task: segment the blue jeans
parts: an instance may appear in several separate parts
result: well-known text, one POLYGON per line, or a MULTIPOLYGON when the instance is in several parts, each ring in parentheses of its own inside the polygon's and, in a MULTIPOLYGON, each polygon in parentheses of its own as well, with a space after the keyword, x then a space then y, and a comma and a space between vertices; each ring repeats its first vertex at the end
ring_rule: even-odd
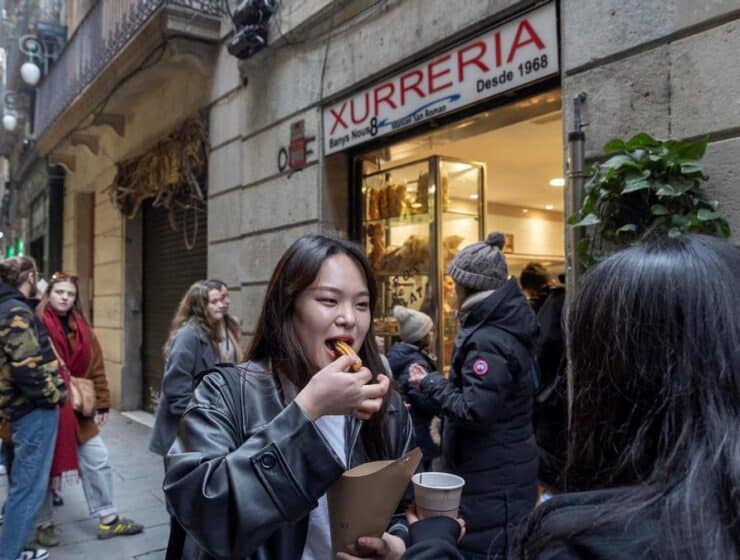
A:
MULTIPOLYGON (((79 463, 79 471, 85 496, 91 516, 103 518, 116 513, 116 509, 113 503, 113 472, 108 460, 108 454, 107 449, 100 435, 96 435, 85 443, 77 446, 79 463)), ((52 493, 48 492, 40 509, 37 519, 37 525, 53 522, 52 505, 52 493)))
POLYGON ((23 549, 29 535, 34 527, 34 520, 48 490, 50 472, 58 424, 58 409, 43 409, 39 408, 12 422, 12 429, 14 445, 13 471, 9 482, 8 497, 5 510, 5 521, 0 539, 0 560, 16 560, 23 549))

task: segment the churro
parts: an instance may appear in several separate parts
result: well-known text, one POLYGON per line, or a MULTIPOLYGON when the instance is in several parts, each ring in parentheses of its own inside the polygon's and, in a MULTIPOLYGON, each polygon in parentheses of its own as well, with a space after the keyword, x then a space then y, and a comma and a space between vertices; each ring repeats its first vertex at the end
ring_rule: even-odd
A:
POLYGON ((340 354, 356 358, 351 367, 352 371, 356 372, 359 371, 362 366, 362 361, 353 350, 350 345, 345 342, 341 340, 337 340, 334 344, 336 351, 340 354))

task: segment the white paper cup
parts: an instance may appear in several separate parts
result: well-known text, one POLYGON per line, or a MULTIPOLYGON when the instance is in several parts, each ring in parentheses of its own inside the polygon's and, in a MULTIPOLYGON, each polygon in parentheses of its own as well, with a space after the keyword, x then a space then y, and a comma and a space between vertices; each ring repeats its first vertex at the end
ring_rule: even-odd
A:
POLYGON ((416 473, 412 478, 417 513, 420 519, 437 516, 447 516, 453 518, 457 518, 463 487, 465 483, 464 479, 453 474, 437 472, 416 473))

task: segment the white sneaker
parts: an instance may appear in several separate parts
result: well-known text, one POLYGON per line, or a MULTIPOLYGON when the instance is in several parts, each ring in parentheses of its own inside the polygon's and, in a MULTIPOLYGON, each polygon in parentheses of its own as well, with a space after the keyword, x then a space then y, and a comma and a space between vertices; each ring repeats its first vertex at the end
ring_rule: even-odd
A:
POLYGON ((0 475, 5 475, 6 473, 6 469, 4 465, 0 464, 0 475))
POLYGON ((28 548, 23 550, 16 560, 44 560, 49 558, 49 554, 47 550, 42 548, 28 548))

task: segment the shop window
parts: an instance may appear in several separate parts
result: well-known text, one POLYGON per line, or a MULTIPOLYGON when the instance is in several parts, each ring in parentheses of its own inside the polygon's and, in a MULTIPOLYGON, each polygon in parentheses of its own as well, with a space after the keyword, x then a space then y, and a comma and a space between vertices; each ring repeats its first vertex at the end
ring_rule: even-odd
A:
POLYGON ((565 256, 562 119, 560 91, 550 91, 468 117, 426 133, 361 155, 362 230, 364 244, 378 279, 380 294, 376 325, 377 333, 386 337, 386 346, 397 337, 397 328, 391 311, 395 303, 426 311, 434 319, 438 334, 436 350, 441 368, 449 368, 451 349, 457 329, 453 285, 445 271, 450 260, 462 248, 483 238, 487 232, 497 230, 506 233, 507 243, 505 249, 510 274, 517 277, 529 262, 541 263, 555 279, 564 272, 565 256))

